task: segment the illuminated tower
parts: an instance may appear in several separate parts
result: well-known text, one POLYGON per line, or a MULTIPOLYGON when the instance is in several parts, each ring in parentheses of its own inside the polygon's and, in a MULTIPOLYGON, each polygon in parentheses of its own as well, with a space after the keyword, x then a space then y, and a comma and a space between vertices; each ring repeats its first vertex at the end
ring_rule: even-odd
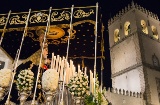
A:
POLYGON ((159 62, 160 56, 160 39, 159 41, 160 28, 159 24, 160 24, 159 20, 156 14, 155 14, 132 2, 131 5, 129 5, 123 9, 115 16, 108 21, 109 37, 110 48, 111 60, 112 82, 114 88, 128 90, 128 91, 145 93, 144 94, 144 98, 147 102, 147 104, 158 105, 160 104, 160 66, 159 62))

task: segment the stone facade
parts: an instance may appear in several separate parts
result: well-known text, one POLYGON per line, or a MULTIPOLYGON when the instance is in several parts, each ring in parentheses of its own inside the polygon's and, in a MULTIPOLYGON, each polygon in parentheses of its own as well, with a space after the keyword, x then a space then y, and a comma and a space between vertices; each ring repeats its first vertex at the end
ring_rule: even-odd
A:
POLYGON ((109 36, 110 50, 111 62, 112 80, 113 88, 120 89, 124 91, 132 91, 136 93, 142 93, 143 95, 144 96, 140 99, 139 97, 134 98, 127 95, 118 94, 113 92, 112 93, 110 92, 106 93, 106 96, 110 102, 114 105, 150 105, 160 105, 160 60, 159 62, 160 57, 159 52, 160 54, 160 39, 159 41, 160 33, 159 20, 156 14, 155 14, 132 2, 131 5, 129 5, 123 9, 115 16, 108 21, 109 36), (136 104, 134 103, 137 102, 136 104))
POLYGON ((4 48, 0 48, 0 61, 5 63, 4 64, 4 65, 1 69, 5 68, 9 69, 13 69, 13 64, 12 66, 13 61, 11 57, 7 55, 7 53, 2 49, 4 48))
MULTIPOLYGON (((14 62, 13 58, 11 58, 7 52, 6 53, 4 49, 0 47, 0 62, 3 62, 4 64, 5 65, 1 68, 0 68, 1 69, 5 68, 3 69, 9 69, 13 70, 13 62, 14 62)), ((17 66, 21 64, 23 61, 24 60, 18 60, 18 62, 17 66)), ((1 67, 1 64, 0 66, 1 67)))
POLYGON ((127 91, 115 88, 111 88, 110 90, 110 88, 105 92, 105 96, 111 104, 112 105, 146 105, 146 101, 144 100, 143 99, 143 95, 142 93, 127 91))

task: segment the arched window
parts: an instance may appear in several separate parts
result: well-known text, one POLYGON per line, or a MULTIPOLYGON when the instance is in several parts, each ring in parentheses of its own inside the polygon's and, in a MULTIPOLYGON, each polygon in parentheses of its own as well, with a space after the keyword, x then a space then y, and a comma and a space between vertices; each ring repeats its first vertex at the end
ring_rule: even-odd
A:
POLYGON ((120 40, 120 38, 119 29, 115 29, 114 34, 114 42, 116 42, 120 40))
POLYGON ((126 36, 130 34, 131 32, 130 22, 128 20, 126 23, 125 21, 124 28, 124 33, 126 36))
POLYGON ((155 26, 151 26, 152 31, 153 35, 153 38, 158 39, 158 35, 157 28, 155 26))
POLYGON ((148 34, 148 30, 146 22, 143 20, 141 20, 141 24, 142 30, 143 33, 148 34))

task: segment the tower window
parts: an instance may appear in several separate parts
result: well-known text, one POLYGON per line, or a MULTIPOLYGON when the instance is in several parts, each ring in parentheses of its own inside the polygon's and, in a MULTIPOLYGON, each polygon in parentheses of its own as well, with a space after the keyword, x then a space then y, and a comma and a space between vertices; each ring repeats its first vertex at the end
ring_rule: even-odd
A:
POLYGON ((5 62, 4 61, 0 61, 0 69, 3 69, 5 65, 5 62))
POLYGON ((158 35, 157 28, 155 26, 151 26, 152 31, 153 35, 153 38, 158 39, 158 35))
POLYGON ((146 22, 143 20, 141 20, 141 24, 142 30, 143 33, 148 34, 148 30, 146 22))
POLYGON ((130 34, 131 32, 130 22, 128 20, 126 23, 125 21, 124 28, 124 33, 126 36, 130 34))
POLYGON ((115 29, 114 34, 114 42, 118 42, 120 39, 119 29, 115 29))

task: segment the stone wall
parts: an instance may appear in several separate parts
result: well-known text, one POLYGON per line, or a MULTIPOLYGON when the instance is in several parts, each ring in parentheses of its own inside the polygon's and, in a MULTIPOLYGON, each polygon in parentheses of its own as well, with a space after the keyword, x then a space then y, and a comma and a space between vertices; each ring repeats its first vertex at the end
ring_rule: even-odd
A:
POLYGON ((150 95, 149 93, 151 100, 150 98, 150 102, 148 102, 152 105, 160 105, 160 72, 154 69, 151 69, 146 67, 147 75, 147 76, 149 87, 150 92, 149 90, 150 95))
POLYGON ((12 69, 13 67, 12 63, 13 63, 12 59, 8 56, 7 57, 7 52, 6 54, 2 48, 0 48, 0 61, 5 62, 4 67, 5 68, 12 69))
POLYGON ((139 50, 138 35, 135 33, 133 34, 128 37, 123 41, 117 45, 113 47, 110 49, 111 57, 111 64, 112 74, 122 71, 125 69, 135 65, 141 63, 140 48, 139 50))
POLYGON ((107 100, 112 104, 110 105, 146 105, 146 103, 144 99, 143 98, 143 94, 141 93, 137 93, 129 91, 127 91, 119 89, 120 90, 112 88, 111 90, 110 88, 105 92, 105 96, 107 100))
MULTIPOLYGON (((13 59, 2 49, 4 48, 0 48, 0 61, 5 62, 4 68, 11 69, 13 69, 13 59)), ((23 61, 24 60, 19 60, 17 66, 21 64, 23 61)))

